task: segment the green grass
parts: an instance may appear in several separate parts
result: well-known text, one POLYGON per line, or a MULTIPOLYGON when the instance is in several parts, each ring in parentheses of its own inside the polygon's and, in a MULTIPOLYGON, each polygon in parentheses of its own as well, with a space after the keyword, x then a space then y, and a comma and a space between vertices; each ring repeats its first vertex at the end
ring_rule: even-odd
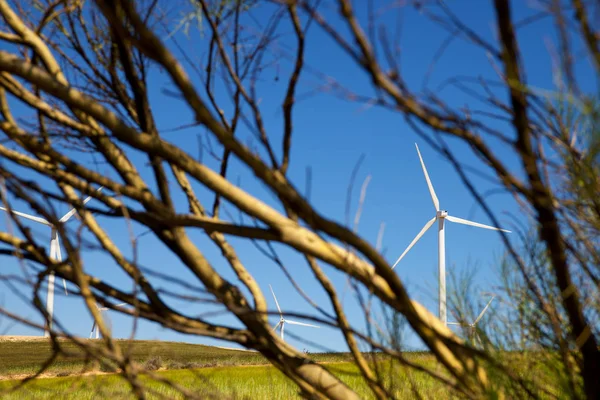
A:
MULTIPOLYGON (((187 389, 204 397, 214 394, 219 398, 228 395, 238 398, 255 398, 286 399, 297 398, 297 387, 286 379, 284 375, 272 366, 259 366, 268 362, 259 353, 224 349, 215 347, 173 342, 143 341, 118 341, 123 349, 130 352, 138 363, 160 360, 157 365, 170 370, 158 372, 162 377, 173 380, 187 389)), ((40 379, 30 382, 17 392, 0 394, 1 399, 54 399, 59 395, 61 399, 132 398, 128 384, 117 374, 94 376, 70 376, 40 379)), ((23 342, 0 342, 0 375, 6 377, 34 373, 51 354, 51 347, 49 341, 38 340, 23 342)), ((314 361, 331 363, 326 366, 363 396, 369 397, 369 391, 354 365, 347 362, 351 356, 346 353, 315 353, 310 355, 314 361)), ((59 342, 64 350, 75 355, 69 358, 59 358, 47 371, 54 375, 73 375, 81 372, 86 364, 84 354, 73 342, 59 342)), ((144 384, 154 393, 150 398, 177 397, 177 391, 171 387, 143 377, 144 384)), ((433 357, 425 353, 415 353, 410 357, 434 364, 433 357)), ((437 384, 431 380, 416 379, 418 385, 430 387, 432 394, 437 384)), ((17 384, 15 380, 0 381, 0 391, 6 390, 17 384)), ((404 382, 401 389, 410 391, 410 386, 404 382)), ((446 393, 444 389, 437 385, 439 393, 446 393)))
MULTIPOLYGON (((282 373, 272 367, 262 366, 253 366, 249 367, 221 367, 190 370, 166 371, 158 373, 163 377, 174 381, 203 398, 213 395, 217 398, 228 396, 236 398, 266 399, 279 400, 299 398, 297 387, 284 377, 282 373)), ((18 392, 3 395, 2 399, 54 399, 59 393, 61 399, 92 399, 97 398, 132 399, 127 383, 117 375, 110 376, 57 378, 38 380, 29 384, 18 392)), ((397 397, 409 399, 414 397, 410 381, 413 381, 420 393, 426 393, 428 399, 447 399, 449 394, 446 389, 427 376, 414 374, 410 377, 405 370, 387 370, 386 377, 394 376, 396 383, 394 392, 397 397)), ((336 363, 327 366, 363 398, 373 398, 364 381, 358 375, 358 368, 350 363, 336 363)), ((149 399, 157 399, 162 397, 175 398, 183 398, 176 390, 164 384, 144 379, 144 383, 150 390, 149 399)), ((0 381, 0 390, 5 390, 15 383, 0 381)))
MULTIPOLYGON (((164 370, 158 372, 159 376, 173 381, 202 398, 207 398, 213 393, 217 399, 228 395, 236 398, 267 399, 288 399, 299 398, 296 386, 274 367, 260 365, 268 362, 258 353, 223 349, 209 346, 170 342, 146 341, 118 341, 123 349, 130 352, 135 360, 164 370)), ((133 398, 128 385, 118 374, 94 376, 70 376, 82 371, 86 361, 82 351, 69 342, 60 342, 64 349, 76 354, 71 358, 58 360, 50 369, 50 373, 66 376, 32 381, 15 393, 1 393, 17 384, 15 380, 0 381, 0 399, 85 399, 108 398, 112 400, 133 398)), ((378 357, 378 366, 384 381, 397 398, 415 399, 414 389, 429 399, 446 399, 452 396, 443 385, 427 375, 402 368, 383 357, 378 357)), ((51 352, 50 344, 46 341, 0 342, 0 375, 6 377, 33 372, 47 359, 51 352)), ((536 379, 537 383, 561 397, 560 380, 561 372, 552 371, 556 363, 550 353, 502 353, 497 355, 511 363, 519 376, 536 379)), ((358 393, 363 398, 373 398, 363 379, 359 376, 357 367, 348 361, 351 357, 346 353, 316 353, 309 356, 315 361, 329 363, 324 366, 333 372, 358 393)), ((149 398, 178 398, 178 392, 169 386, 145 377, 141 379, 150 392, 149 398)), ((439 369, 433 356, 428 353, 404 353, 410 361, 433 370, 439 369)))

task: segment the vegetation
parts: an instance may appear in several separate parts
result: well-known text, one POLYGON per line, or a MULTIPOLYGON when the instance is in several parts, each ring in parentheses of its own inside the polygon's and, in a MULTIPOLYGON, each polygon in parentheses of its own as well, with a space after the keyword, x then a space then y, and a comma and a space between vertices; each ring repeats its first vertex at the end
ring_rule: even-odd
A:
MULTIPOLYGON (((260 1, 228 0, 0 0, 0 202, 9 215, 6 230, 0 231, 0 255, 13 261, 2 265, 0 280, 34 315, 8 301, 0 309, 2 317, 47 333, 52 341, 38 372, 63 363, 97 363, 101 372, 119 370, 133 396, 145 400, 155 389, 195 399, 208 378, 223 381, 235 370, 224 368, 214 376, 184 372, 152 374, 170 363, 219 362, 209 358, 173 360, 159 349, 130 357, 130 343, 113 340, 102 307, 126 315, 136 330, 141 319, 179 333, 231 342, 257 352, 280 372, 271 379, 289 381, 305 398, 353 400, 368 394, 380 400, 407 395, 406 387, 424 389, 427 399, 439 393, 428 381, 440 384, 440 393, 475 398, 562 397, 600 399, 600 152, 597 84, 600 80, 600 23, 597 0, 492 1, 476 2, 313 0, 260 1), (324 211, 312 192, 313 171, 306 169, 313 151, 299 164, 300 139, 312 134, 331 156, 348 140, 339 127, 349 116, 336 114, 330 104, 341 99, 375 111, 352 145, 361 147, 372 139, 382 116, 398 135, 414 135, 446 159, 495 226, 497 214, 485 194, 502 194, 520 208, 512 241, 502 232, 505 249, 498 303, 504 304, 494 329, 478 326, 481 344, 463 339, 414 298, 382 250, 383 223, 376 242, 360 228, 370 176, 365 178, 356 207, 354 199, 360 164, 350 171, 345 214, 324 211), (352 358, 352 365, 341 374, 280 339, 268 319, 274 312, 256 270, 281 272, 312 309, 295 317, 335 330, 352 358), (43 299, 54 277, 68 281, 72 296, 92 315, 103 340, 91 341, 72 336, 43 299), (10 210, 24 207, 52 226, 55 246, 10 210), (408 331, 436 360, 409 357, 402 339, 408 331), (549 62, 541 62, 530 41, 544 33, 535 47, 549 48, 549 62), (308 281, 327 301, 315 302, 299 284, 308 281), (74 208, 79 217, 66 224, 58 210, 74 208), (171 375, 188 385, 163 387, 160 378, 171 375), (394 368, 401 366, 407 375, 372 361, 376 351, 394 368), (411 385, 411 376, 428 376, 424 385, 411 385), (257 263, 253 257, 258 249, 267 258, 257 263), (142 257, 140 245, 151 249, 150 257, 142 257), (407 35, 401 30, 407 26, 420 29, 407 35), (445 72, 433 85, 434 70, 445 72), (478 190, 483 179, 491 191, 478 190)), ((114 389, 111 377, 87 380, 88 392, 114 389)), ((469 307, 455 312, 465 322, 478 311, 469 307)), ((338 159, 333 159, 314 176, 338 169, 338 159)), ((66 378, 59 381, 63 399, 74 381, 66 378)), ((259 379, 274 370, 259 367, 259 379)), ((259 384, 269 398, 278 395, 259 384)))
MULTIPOLYGON (((287 380, 283 374, 274 368, 265 366, 254 366, 250 367, 220 367, 201 370, 190 370, 161 372, 160 376, 171 380, 202 397, 208 398, 212 395, 218 398, 229 398, 273 399, 282 400, 300 398, 297 388, 287 380)), ((85 399, 100 396, 117 399, 133 398, 125 380, 116 376, 102 377, 89 378, 56 378, 37 381, 19 392, 20 398, 15 394, 2 397, 8 399, 49 399, 58 394, 65 394, 65 399, 85 399)), ((327 366, 363 398, 371 398, 369 390, 360 377, 358 368, 348 362, 327 366)), ((418 389, 427 391, 429 398, 436 399, 448 398, 448 390, 436 383, 433 379, 417 375, 413 380, 418 389)), ((161 395, 171 398, 178 398, 178 391, 163 384, 155 382, 149 384, 150 399, 157 398, 161 395)), ((410 399, 414 396, 406 375, 398 377, 406 379, 408 383, 397 389, 396 396, 402 399, 410 399)), ((8 383, 0 384, 0 388, 8 388, 8 383)))
MULTIPOLYGON (((174 342, 150 341, 137 340, 133 341, 125 340, 118 340, 119 344, 123 349, 136 363, 144 365, 147 370, 201 368, 224 366, 259 365, 268 363, 267 359, 258 352, 232 350, 211 346, 174 342)), ((16 375, 31 375, 38 371, 41 366, 53 353, 52 344, 46 340, 16 341, 0 341, 0 379, 6 379, 16 375)), ((86 355, 84 349, 69 341, 63 340, 58 342, 62 348, 61 355, 45 371, 46 375, 64 376, 96 371, 112 372, 109 360, 103 359, 106 365, 86 355), (70 354, 70 358, 63 355, 70 354)), ((353 357, 348 353, 313 353, 310 358, 318 362, 339 362, 348 361, 353 357)))
MULTIPOLYGON (((157 371, 159 379, 149 377, 143 378, 152 398, 168 397, 179 398, 183 388, 201 397, 212 395, 221 398, 228 396, 235 398, 272 398, 276 399, 299 398, 298 390, 276 369, 266 366, 268 360, 258 353, 225 349, 217 347, 174 342, 118 340, 127 353, 148 372, 157 371), (169 383, 158 383, 165 379, 180 385, 179 389, 171 387, 169 383)), ((58 359, 45 373, 46 378, 28 382, 24 388, 12 393, 11 389, 20 383, 23 375, 33 374, 52 353, 51 343, 44 340, 0 342, 0 351, 3 356, 0 360, 0 387, 2 399, 49 399, 60 395, 67 399, 92 398, 103 396, 117 399, 134 398, 126 380, 118 374, 95 376, 100 372, 116 372, 97 361, 86 359, 84 351, 69 341, 61 340, 60 345, 65 347, 65 353, 78 354, 69 359, 58 359), (16 375, 20 377, 16 380, 10 378, 16 375)), ((393 358, 380 354, 374 357, 365 354, 371 365, 385 377, 387 386, 392 388, 396 398, 403 399, 414 398, 415 393, 427 393, 429 399, 446 398, 452 393, 445 385, 424 373, 416 373, 398 363, 394 363, 393 358)), ((497 355, 520 367, 516 372, 522 378, 526 377, 546 389, 538 394, 543 398, 551 398, 548 393, 561 397, 560 385, 552 381, 553 369, 561 364, 548 352, 535 353, 507 352, 497 355)), ((322 364, 356 391, 363 398, 372 398, 370 391, 363 381, 350 353, 312 353, 310 358, 322 364)), ((407 352, 407 361, 435 370, 438 364, 434 356, 426 352, 407 352)))
MULTIPOLYGON (((129 355, 137 362, 143 364, 150 360, 160 358, 166 365, 170 360, 199 367, 204 366, 255 364, 267 362, 259 353, 223 349, 215 347, 184 343, 153 341, 137 341, 119 340, 118 342, 129 355)), ((28 342, 16 341, 0 341, 0 376, 4 377, 16 374, 30 374, 36 372, 45 361, 49 358, 53 351, 52 344, 46 340, 33 340, 28 342)), ((84 349, 69 341, 60 341, 59 345, 63 348, 63 352, 46 372, 55 374, 68 373, 73 373, 100 368, 98 361, 86 356, 84 349), (67 352, 71 357, 66 357, 67 352)))
MULTIPOLYGON (((296 387, 280 372, 271 366, 246 365, 242 366, 214 367, 158 372, 159 379, 144 378, 148 388, 149 399, 168 398, 181 398, 181 391, 189 391, 202 398, 208 398, 271 399, 280 400, 301 398, 296 387), (158 383, 164 379, 181 386, 177 390, 166 382, 158 383)), ((66 399, 91 399, 99 396, 115 399, 127 399, 134 398, 126 380, 117 375, 105 376, 56 378, 38 380, 30 383, 24 388, 12 394, 9 389, 18 383, 14 381, 0 382, 0 389, 5 391, 4 399, 50 399, 58 395, 66 399)), ((426 374, 412 371, 387 359, 378 363, 377 368, 385 370, 386 384, 390 387, 395 398, 402 399, 414 399, 416 393, 427 393, 427 399, 445 399, 452 395, 447 387, 426 374)), ((316 355, 326 363, 326 367, 359 394, 361 398, 369 399, 374 398, 361 376, 358 367, 351 362, 334 361, 326 355, 316 355)), ((538 381, 548 384, 547 388, 553 386, 545 379, 549 376, 543 365, 549 360, 538 358, 535 370, 522 369, 518 371, 521 376, 530 375, 538 381)), ((420 353, 407 353, 408 360, 430 367, 435 367, 436 361, 432 354, 420 353)), ((552 398, 544 393, 539 393, 541 398, 552 398)), ((509 354, 508 357, 521 357, 517 354, 509 354)), ((561 396, 561 392, 554 392, 554 396, 561 396)))

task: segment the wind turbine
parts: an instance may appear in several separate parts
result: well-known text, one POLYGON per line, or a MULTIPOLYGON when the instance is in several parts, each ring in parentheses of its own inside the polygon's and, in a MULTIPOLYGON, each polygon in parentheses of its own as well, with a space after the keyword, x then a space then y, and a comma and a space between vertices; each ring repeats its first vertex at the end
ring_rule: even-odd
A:
POLYGON ((477 334, 476 326, 483 316, 491 304, 495 297, 493 294, 492 297, 486 305, 478 316, 474 321, 474 322, 469 324, 467 323, 453 322, 449 322, 448 325, 458 325, 468 327, 469 331, 469 337, 472 343, 476 336, 481 346, 481 339, 478 333, 477 334))
POLYGON ((397 260, 392 267, 392 270, 423 235, 426 231, 432 227, 436 220, 438 221, 438 262, 439 284, 439 319, 447 326, 446 300, 446 287, 445 266, 446 262, 445 251, 445 221, 448 221, 471 226, 510 233, 510 231, 448 215, 448 211, 440 209, 440 205, 429 176, 417 144, 415 143, 416 148, 424 174, 433 203, 437 214, 425 224, 425 225, 397 260))
MULTIPOLYGON (((93 336, 95 330, 95 339, 99 339, 99 331, 97 322, 94 320, 89 338, 91 339, 93 336)), ((96 307, 100 313, 110 310, 110 308, 106 307, 100 307, 96 302, 95 305, 96 307)), ((122 306, 126 304, 127 303, 122 303, 115 305, 115 307, 122 306)), ((110 321, 110 319, 106 313, 107 317, 107 321, 110 321)))
MULTIPOLYGON (((55 261, 60 262, 62 261, 62 255, 59 240, 58 232, 55 226, 45 219, 21 212, 11 210, 10 213, 17 216, 51 227, 50 254, 50 258, 55 261)), ((45 337, 49 337, 49 333, 52 328, 54 301, 54 288, 55 274, 52 270, 48 277, 48 287, 46 309, 49 317, 49 321, 46 327, 44 334, 45 337)), ((59 223, 65 223, 76 214, 77 210, 73 208, 59 219, 59 223)), ((68 293, 65 279, 63 279, 63 284, 65 292, 68 296, 68 293)), ((90 201, 92 197, 88 196, 83 202, 83 205, 90 201)), ((10 210, 0 206, 0 210, 8 212, 10 210)), ((100 187, 97 191, 98 193, 104 188, 100 187)))
POLYGON ((281 310, 274 292, 270 284, 269 285, 270 289, 274 298, 277 308, 280 314, 280 320, 277 325, 272 329, 275 330, 280 326, 281 326, 280 331, 280 333, 282 341, 284 341, 284 327, 286 323, 288 323, 294 325, 298 325, 316 328, 320 328, 321 327, 315 325, 304 323, 294 321, 287 319, 285 319, 281 310))

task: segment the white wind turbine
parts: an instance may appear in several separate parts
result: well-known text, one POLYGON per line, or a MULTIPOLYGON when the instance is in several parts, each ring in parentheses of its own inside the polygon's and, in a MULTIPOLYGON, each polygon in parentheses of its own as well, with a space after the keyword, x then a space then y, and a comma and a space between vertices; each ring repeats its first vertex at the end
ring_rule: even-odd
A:
MULTIPOLYGON (((95 339, 99 339, 99 331, 97 322, 94 320, 89 338, 91 339, 93 336, 95 331, 95 339)), ((95 305, 96 307, 100 313, 101 314, 107 311, 111 309, 107 307, 100 307, 96 302, 95 305)), ((126 304, 127 303, 122 303, 115 305, 115 307, 122 306, 126 304)), ((107 317, 107 321, 111 320, 108 316, 108 313, 106 313, 107 317)))
MULTIPOLYGON (((58 232, 55 226, 45 219, 17 211, 11 210, 11 214, 51 227, 50 254, 50 259, 60 262, 62 261, 62 255, 59 240, 58 232)), ((45 329, 44 336, 49 337, 49 332, 52 328, 54 301, 54 286, 55 276, 54 272, 50 272, 48 279, 48 290, 47 295, 46 308, 49 318, 49 322, 45 329)), ((71 210, 59 219, 59 223, 65 223, 76 214, 77 210, 73 207, 71 210)), ((63 284, 65 292, 68 296, 68 293, 65 279, 63 279, 63 284)), ((83 205, 90 201, 92 197, 90 196, 83 201, 83 205)), ((0 206, 0 210, 8 212, 8 209, 0 206)), ((97 191, 100 192, 104 187, 100 187, 97 191)))
POLYGON ((495 297, 493 294, 489 301, 475 320, 471 323, 449 322, 448 325, 458 325, 468 327, 469 331, 468 333, 471 343, 476 336, 481 346, 481 339, 476 329, 476 325, 481 319, 491 304, 495 297))
POLYGON ((447 324, 446 301, 446 287, 445 266, 446 262, 445 249, 445 220, 452 222, 493 230, 506 232, 510 233, 510 231, 482 224, 456 217, 450 216, 446 210, 440 209, 439 201, 434 190, 417 144, 415 143, 416 148, 433 203, 436 211, 436 215, 426 223, 422 230, 417 235, 397 260, 392 267, 392 270, 414 245, 425 233, 429 229, 432 227, 436 220, 438 221, 438 262, 439 284, 439 317, 446 326, 447 324))
POLYGON ((286 323, 288 323, 294 325, 298 325, 316 328, 321 328, 318 326, 294 321, 287 319, 284 318, 283 314, 279 305, 276 296, 270 284, 269 286, 275 301, 278 310, 280 314, 280 320, 277 324, 272 330, 276 330, 279 326, 281 326, 280 331, 281 339, 284 340, 284 327, 286 323))

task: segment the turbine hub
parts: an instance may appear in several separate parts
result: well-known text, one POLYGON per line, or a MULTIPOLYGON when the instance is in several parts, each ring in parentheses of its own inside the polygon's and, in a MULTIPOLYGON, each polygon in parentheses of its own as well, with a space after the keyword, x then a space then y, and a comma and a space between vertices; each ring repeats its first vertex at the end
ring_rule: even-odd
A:
POLYGON ((445 210, 439 210, 438 212, 437 210, 436 217, 439 218, 444 218, 448 216, 448 212, 445 210))

